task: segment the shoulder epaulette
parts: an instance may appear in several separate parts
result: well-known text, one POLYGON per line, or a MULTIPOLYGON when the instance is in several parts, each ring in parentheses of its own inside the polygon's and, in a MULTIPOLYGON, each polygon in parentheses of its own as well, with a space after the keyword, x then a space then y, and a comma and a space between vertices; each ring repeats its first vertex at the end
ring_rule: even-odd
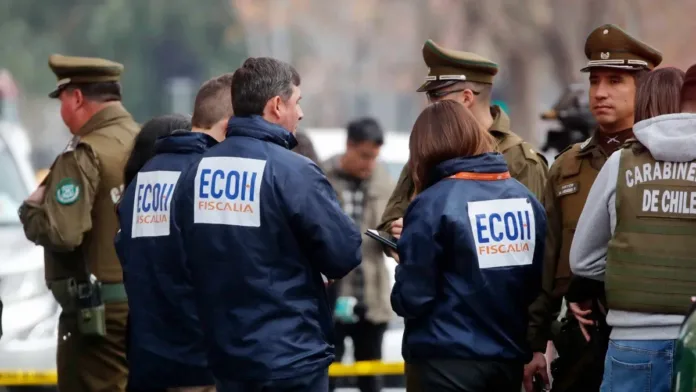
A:
POLYGON ((556 159, 566 152, 573 148, 577 143, 575 144, 571 144, 569 145, 554 157, 554 161, 556 159))

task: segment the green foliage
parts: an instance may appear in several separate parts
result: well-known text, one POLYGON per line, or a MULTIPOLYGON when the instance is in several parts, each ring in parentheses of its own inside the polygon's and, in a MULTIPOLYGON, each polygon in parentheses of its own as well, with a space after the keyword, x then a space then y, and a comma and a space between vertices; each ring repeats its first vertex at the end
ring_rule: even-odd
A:
POLYGON ((176 76, 189 76, 199 83, 219 73, 233 71, 246 53, 243 40, 235 38, 228 33, 235 23, 234 11, 226 0, 0 0, 0 68, 8 68, 25 94, 47 94, 55 84, 55 78, 46 64, 51 52, 69 55, 105 57, 123 63, 125 67, 122 83, 124 95, 124 103, 140 122, 167 111, 166 80, 176 76))

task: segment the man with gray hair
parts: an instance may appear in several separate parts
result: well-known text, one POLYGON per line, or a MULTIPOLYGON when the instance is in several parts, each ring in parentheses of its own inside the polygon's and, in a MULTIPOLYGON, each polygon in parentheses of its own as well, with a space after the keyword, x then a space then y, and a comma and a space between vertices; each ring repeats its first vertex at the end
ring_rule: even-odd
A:
POLYGON ((299 74, 289 64, 270 58, 249 58, 235 72, 232 82, 232 99, 235 116, 228 121, 226 139, 203 155, 203 159, 185 175, 176 191, 174 211, 180 219, 184 249, 197 292, 202 327, 208 337, 210 365, 217 381, 218 391, 328 391, 328 367, 334 358, 333 349, 332 312, 328 305, 322 274, 329 279, 340 279, 361 263, 361 236, 352 221, 342 212, 333 189, 320 169, 308 159, 290 151, 297 143, 294 134, 303 114, 298 102, 301 98, 299 74))

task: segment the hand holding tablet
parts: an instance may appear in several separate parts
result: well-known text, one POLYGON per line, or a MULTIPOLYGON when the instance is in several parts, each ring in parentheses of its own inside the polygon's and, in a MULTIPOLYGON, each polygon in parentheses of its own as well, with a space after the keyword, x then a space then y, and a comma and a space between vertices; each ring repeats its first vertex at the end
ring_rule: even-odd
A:
POLYGON ((397 239, 388 233, 371 229, 368 229, 365 233, 366 235, 375 240, 395 251, 397 251, 397 239))

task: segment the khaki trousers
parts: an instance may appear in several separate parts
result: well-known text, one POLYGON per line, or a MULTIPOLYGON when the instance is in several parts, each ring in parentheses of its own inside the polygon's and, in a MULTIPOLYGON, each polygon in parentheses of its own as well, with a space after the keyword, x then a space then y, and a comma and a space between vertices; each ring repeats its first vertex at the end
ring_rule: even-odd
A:
POLYGON ((125 392, 128 375, 126 356, 126 328, 128 313, 128 304, 124 302, 105 305, 106 323, 106 336, 82 336, 77 329, 77 314, 62 312, 59 321, 57 356, 58 390, 62 392, 125 392))

